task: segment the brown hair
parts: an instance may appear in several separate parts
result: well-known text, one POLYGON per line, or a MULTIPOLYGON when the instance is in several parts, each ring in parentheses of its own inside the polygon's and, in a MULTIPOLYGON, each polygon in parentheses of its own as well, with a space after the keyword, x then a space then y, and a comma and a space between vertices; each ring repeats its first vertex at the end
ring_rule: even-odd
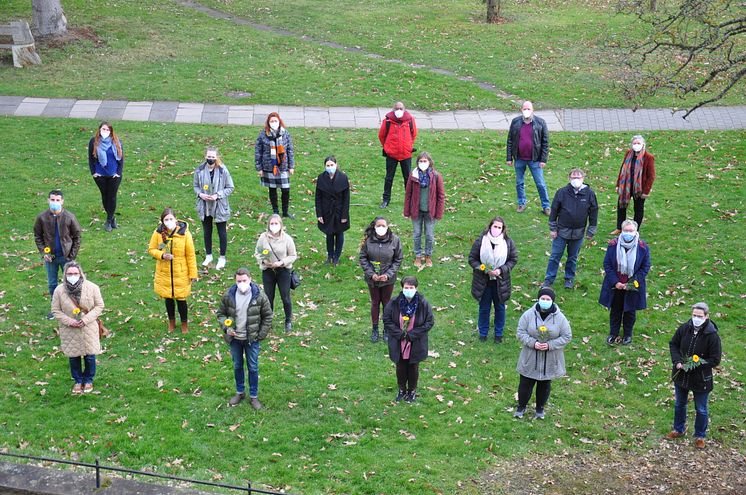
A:
POLYGON ((251 278, 251 276, 248 269, 244 267, 240 267, 235 273, 235 276, 244 275, 250 276, 248 277, 251 278))
POLYGON ((507 240, 509 237, 507 233, 507 226, 504 220, 501 216, 496 216, 491 219, 483 233, 485 234, 489 232, 491 227, 495 222, 500 222, 503 226, 503 231, 502 229, 503 238, 507 240))
POLYGON ((285 125, 283 121, 277 112, 272 112, 270 113, 269 113, 265 121, 265 131, 268 135, 271 132, 271 128, 269 126, 269 122, 272 117, 276 117, 279 121, 280 128, 285 128, 285 125))
POLYGON ((109 127, 112 141, 116 147, 118 153, 121 158, 123 156, 122 151, 121 144, 113 128, 109 122, 104 121, 100 123, 94 136, 94 140, 92 149, 91 153, 93 158, 97 158, 97 149, 101 139, 100 134, 101 127, 105 126, 109 127))
POLYGON ((162 239, 164 243, 167 241, 169 232, 168 233, 164 223, 163 222, 164 218, 169 215, 175 215, 171 207, 166 207, 160 216, 160 220, 164 227, 161 232, 162 239))

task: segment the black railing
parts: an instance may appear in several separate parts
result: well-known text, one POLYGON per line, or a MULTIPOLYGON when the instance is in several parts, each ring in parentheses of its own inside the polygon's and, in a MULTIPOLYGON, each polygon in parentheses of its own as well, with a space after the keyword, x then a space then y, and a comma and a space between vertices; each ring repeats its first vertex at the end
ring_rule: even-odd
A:
POLYGON ((94 463, 90 463, 57 459, 4 452, 0 451, 0 455, 17 458, 31 460, 71 465, 95 469, 95 484, 97 489, 101 487, 101 471, 108 471, 125 473, 129 474, 163 479, 188 483, 196 485, 200 485, 241 491, 250 495, 254 494, 271 495, 288 495, 287 493, 253 488, 251 482, 247 482, 245 487, 200 480, 191 479, 168 475, 111 466, 101 465, 97 457, 94 463))

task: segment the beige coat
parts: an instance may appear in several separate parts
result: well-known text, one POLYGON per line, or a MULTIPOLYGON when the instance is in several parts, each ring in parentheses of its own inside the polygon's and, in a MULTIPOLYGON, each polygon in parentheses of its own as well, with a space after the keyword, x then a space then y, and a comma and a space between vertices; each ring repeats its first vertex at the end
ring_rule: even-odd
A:
POLYGON ((54 293, 52 301, 52 312, 59 324, 59 333, 61 341, 61 348, 66 357, 76 357, 100 354, 101 350, 97 320, 100 316, 104 308, 104 304, 99 287, 94 283, 84 280, 80 297, 81 319, 86 325, 79 328, 68 326, 75 321, 74 310, 77 306, 68 294, 64 283, 58 286, 54 293))

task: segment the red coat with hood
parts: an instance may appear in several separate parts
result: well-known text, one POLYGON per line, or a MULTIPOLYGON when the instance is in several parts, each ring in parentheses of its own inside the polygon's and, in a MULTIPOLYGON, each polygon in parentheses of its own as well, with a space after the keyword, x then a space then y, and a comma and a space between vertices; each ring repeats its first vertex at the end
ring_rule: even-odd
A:
POLYGON ((401 120, 395 116, 394 111, 387 113, 380 127, 378 136, 386 156, 390 157, 399 161, 411 158, 415 139, 417 134, 417 129, 414 117, 405 110, 401 120))

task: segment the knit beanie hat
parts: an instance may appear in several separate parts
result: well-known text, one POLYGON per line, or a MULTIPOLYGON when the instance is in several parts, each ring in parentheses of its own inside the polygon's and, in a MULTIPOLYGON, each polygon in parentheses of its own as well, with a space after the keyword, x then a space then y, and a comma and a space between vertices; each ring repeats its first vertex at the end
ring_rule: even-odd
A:
POLYGON ((543 287, 539 290, 538 294, 537 299, 541 298, 541 296, 545 295, 549 296, 554 302, 556 297, 555 293, 551 287, 543 287))

